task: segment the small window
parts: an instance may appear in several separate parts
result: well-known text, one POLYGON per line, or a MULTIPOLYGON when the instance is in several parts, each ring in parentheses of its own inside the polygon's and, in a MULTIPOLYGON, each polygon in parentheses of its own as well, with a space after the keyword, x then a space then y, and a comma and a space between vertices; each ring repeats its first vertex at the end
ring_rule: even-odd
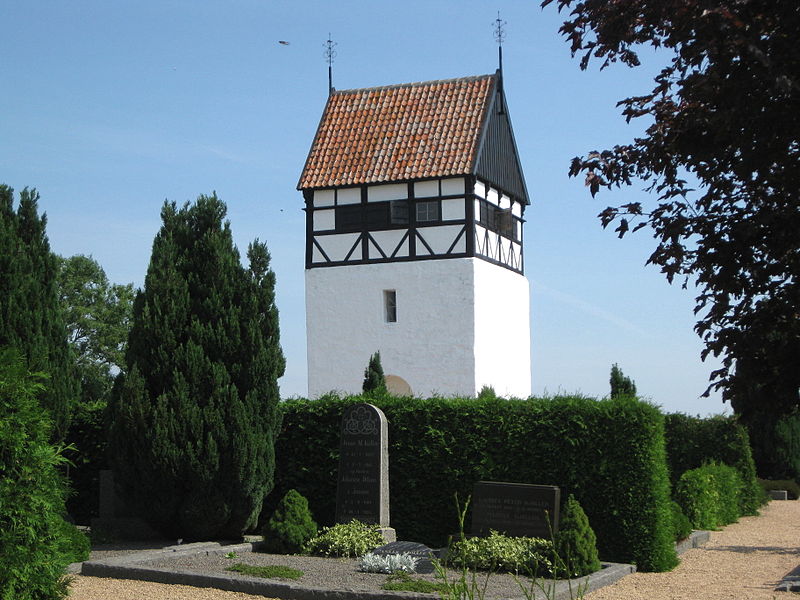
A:
POLYGON ((359 203, 355 205, 347 205, 335 207, 335 226, 337 230, 344 231, 360 229, 363 223, 363 218, 362 207, 359 203))
POLYGON ((384 310, 385 322, 389 323, 393 323, 397 322, 397 311, 396 290, 383 290, 384 302, 384 310))
POLYGON ((391 214, 390 218, 391 224, 408 224, 409 220, 409 208, 408 201, 404 200, 390 202, 390 210, 391 214))
POLYGON ((439 221, 439 205, 438 201, 422 201, 416 203, 416 218, 417 222, 422 222, 439 221))

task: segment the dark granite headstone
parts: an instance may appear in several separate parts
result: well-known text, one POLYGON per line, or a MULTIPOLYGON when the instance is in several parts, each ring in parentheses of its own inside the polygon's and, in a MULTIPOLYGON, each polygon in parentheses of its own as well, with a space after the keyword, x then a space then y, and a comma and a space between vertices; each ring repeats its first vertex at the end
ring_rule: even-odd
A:
POLYGON ((337 523, 345 523, 355 519, 385 527, 389 526, 388 444, 387 423, 385 416, 381 410, 371 404, 357 404, 347 408, 342 416, 339 471, 338 477, 336 519, 337 523))
POLYGON ((560 489, 555 486, 483 481, 475 484, 472 499, 472 525, 471 534, 476 535, 488 535, 491 529, 510 536, 525 536, 549 539, 558 531, 560 496, 560 489))

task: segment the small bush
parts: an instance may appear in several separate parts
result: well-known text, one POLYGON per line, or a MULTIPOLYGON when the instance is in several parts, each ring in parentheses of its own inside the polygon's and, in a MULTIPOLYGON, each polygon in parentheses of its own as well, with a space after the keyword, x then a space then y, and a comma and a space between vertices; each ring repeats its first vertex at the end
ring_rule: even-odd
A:
POLYGON ((601 567, 596 544, 596 536, 589 523, 588 518, 577 500, 570 494, 565 505, 561 518, 558 532, 555 537, 556 562, 557 574, 568 578, 579 577, 598 571, 601 567))
POLYGON ((743 486, 741 476, 733 467, 712 463, 685 472, 678 481, 675 491, 675 499, 695 529, 716 529, 720 526, 735 522, 738 518, 741 505, 741 497, 743 486))
POLYGON ((310 554, 326 556, 339 556, 347 558, 361 556, 381 545, 384 541, 378 527, 374 525, 366 524, 354 519, 348 523, 323 528, 320 534, 310 539, 304 547, 304 551, 310 554))
POLYGON ((398 571, 389 576, 386 581, 381 587, 385 591, 399 591, 423 593, 439 593, 443 595, 447 592, 448 586, 443 583, 437 583, 422 579, 417 579, 410 576, 407 572, 402 571, 398 571))
POLYGON ((466 538, 453 543, 448 552, 448 561, 455 566, 469 569, 543 575, 551 573, 553 568, 553 544, 546 539, 527 537, 510 537, 491 530, 489 536, 466 538))
POLYGON ((59 550, 68 563, 81 562, 88 560, 90 556, 91 544, 88 536, 74 525, 61 518, 58 528, 57 536, 59 539, 59 550))
POLYGON ((409 573, 415 573, 419 558, 408 554, 400 554, 378 555, 371 553, 366 553, 360 560, 358 569, 363 572, 376 573, 385 573, 390 574, 399 571, 403 571, 409 573))
POLYGON ((317 526, 312 517, 306 498, 292 488, 285 495, 262 531, 264 539, 264 548, 266 552, 285 554, 300 552, 306 542, 317 534, 317 526))
POLYGON ((242 563, 237 563, 232 566, 227 568, 226 570, 263 578, 278 579, 290 579, 295 580, 300 578, 304 573, 303 571, 282 565, 255 566, 242 563))
POLYGON ((676 542, 682 541, 690 536, 692 532, 692 525, 688 517, 684 513, 680 506, 677 502, 673 501, 671 503, 673 530, 674 529, 676 542))
POLYGON ((758 482, 764 491, 765 494, 771 490, 786 490, 788 499, 793 500, 800 498, 800 485, 793 480, 771 480, 759 479, 758 482))

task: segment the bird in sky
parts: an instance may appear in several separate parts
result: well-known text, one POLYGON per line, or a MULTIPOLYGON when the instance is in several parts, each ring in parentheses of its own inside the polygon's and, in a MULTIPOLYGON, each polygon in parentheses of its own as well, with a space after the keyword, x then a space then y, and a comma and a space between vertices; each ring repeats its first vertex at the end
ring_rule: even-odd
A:
POLYGON ((282 45, 286 45, 286 46, 290 45, 290 42, 282 40, 279 40, 278 43, 282 45))

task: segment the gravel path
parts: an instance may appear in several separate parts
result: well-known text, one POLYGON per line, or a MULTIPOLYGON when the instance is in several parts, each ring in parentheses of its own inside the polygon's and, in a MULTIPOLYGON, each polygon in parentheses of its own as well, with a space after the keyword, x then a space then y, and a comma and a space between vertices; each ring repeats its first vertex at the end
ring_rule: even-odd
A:
MULTIPOLYGON (((760 517, 746 517, 718 532, 712 533, 710 542, 703 548, 691 550, 682 555, 680 565, 670 573, 639 573, 627 576, 619 582, 588 595, 586 600, 622 600, 646 598, 650 600, 703 599, 770 600, 782 594, 772 591, 785 575, 800 565, 800 501, 774 501, 763 509, 760 517)), ((262 600, 262 596, 183 586, 76 576, 70 598, 76 600, 262 600)), ((337 572, 335 579, 350 577, 347 587, 355 587, 356 580, 376 578, 354 573, 347 561, 333 561, 331 568, 337 572)), ((302 578, 310 585, 326 585, 314 583, 313 559, 304 558, 306 575, 302 578)), ((215 570, 224 567, 197 558, 196 568, 215 570)), ((333 574, 330 569, 320 574, 329 585, 333 574)), ((268 555, 253 554, 254 560, 269 561, 268 555)), ((284 556, 280 564, 289 564, 284 556)))
POLYGON ((690 550, 681 556, 681 564, 670 573, 638 573, 627 576, 614 585, 587 595, 586 600, 629 600, 646 598, 650 600, 677 600, 701 598, 705 600, 769 600, 794 596, 773 590, 789 572, 800 566, 800 501, 773 501, 761 511, 760 517, 745 517, 721 531, 712 533, 710 542, 701 548, 690 550))

